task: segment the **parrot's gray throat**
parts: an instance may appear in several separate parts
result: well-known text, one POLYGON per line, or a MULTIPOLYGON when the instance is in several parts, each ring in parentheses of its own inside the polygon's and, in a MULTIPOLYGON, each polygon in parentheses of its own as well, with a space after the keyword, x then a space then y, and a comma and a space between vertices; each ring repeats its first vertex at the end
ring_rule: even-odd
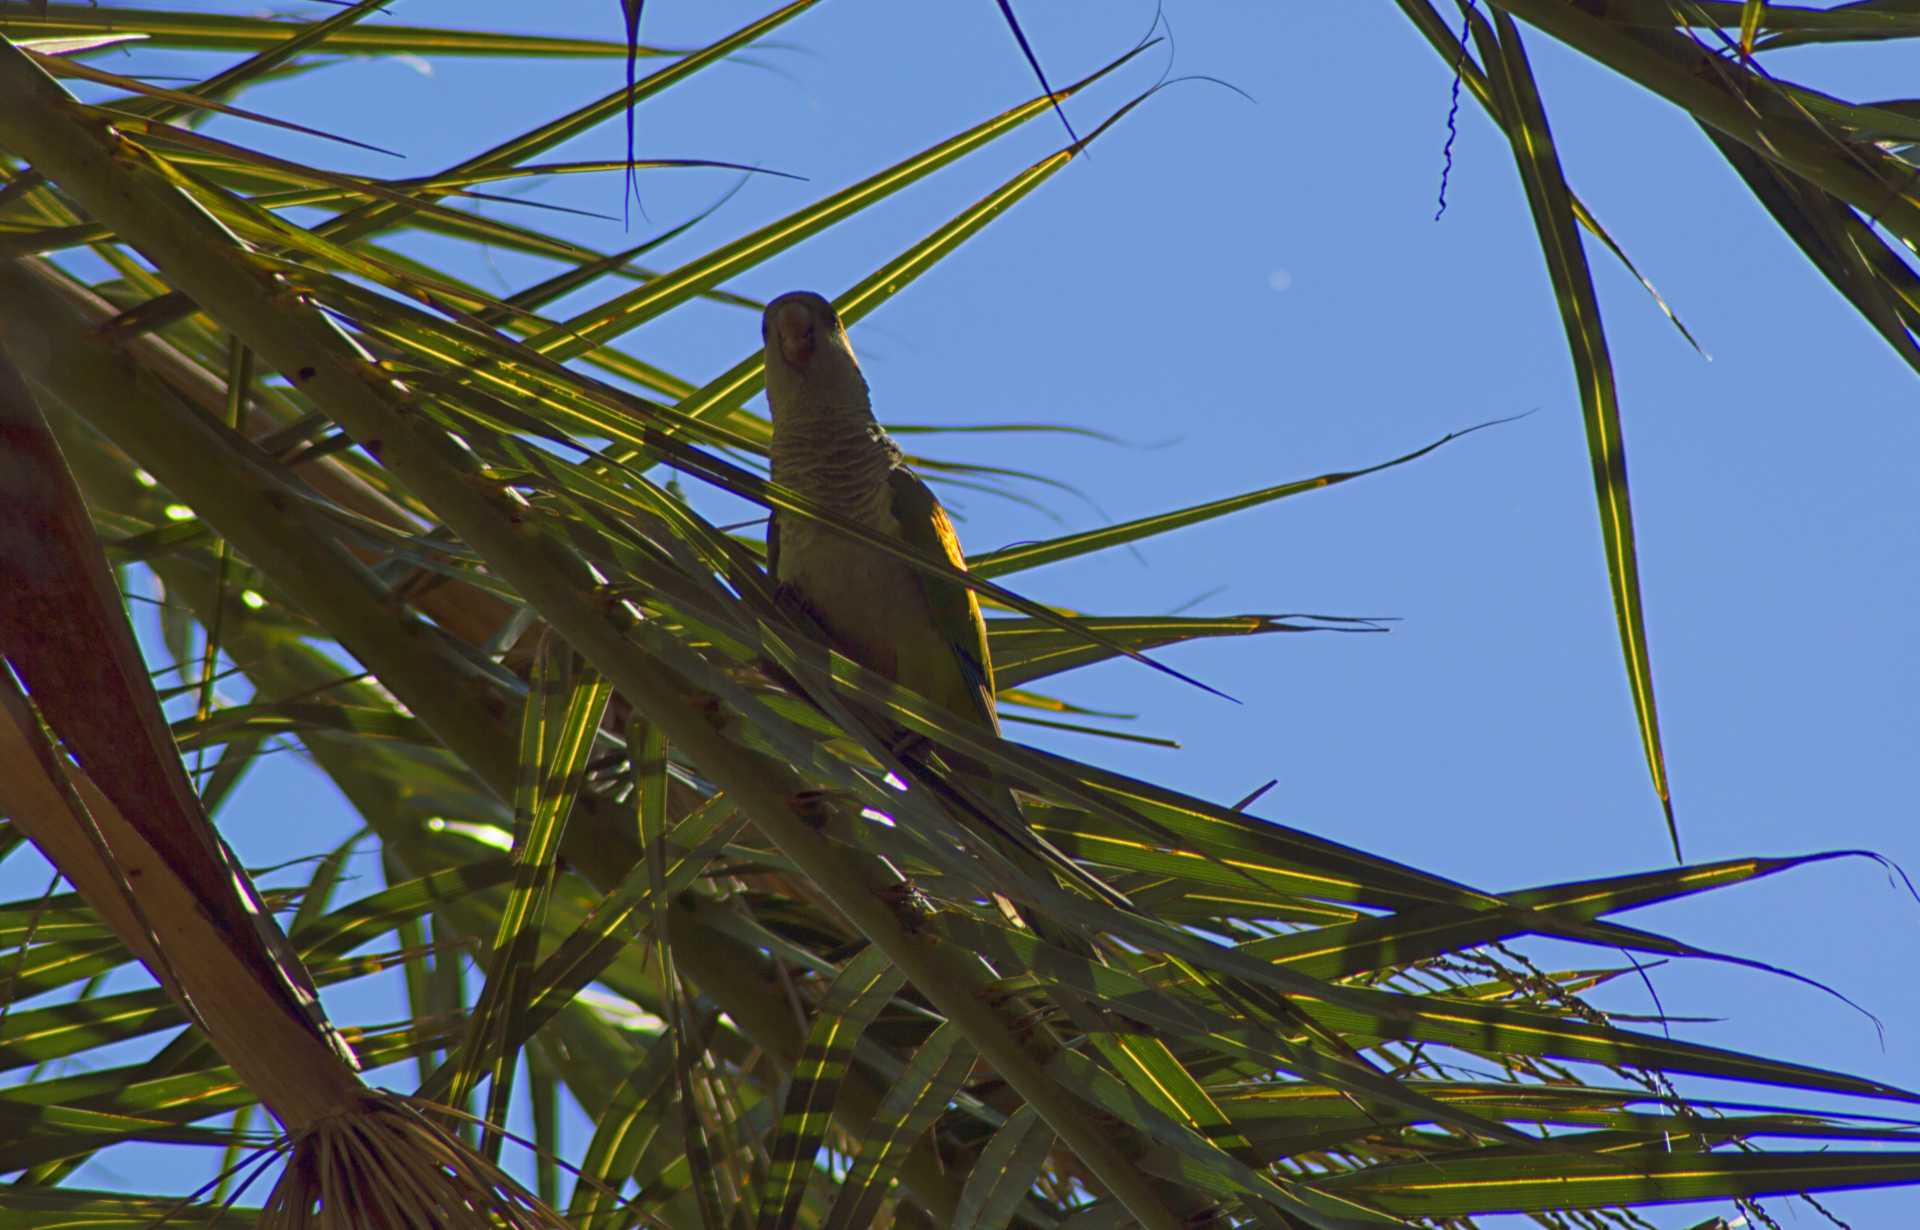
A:
MULTIPOLYGON (((778 334, 769 337, 767 366, 768 398, 774 426, 770 457, 773 480, 841 515, 877 527, 886 524, 890 506, 889 472, 902 461, 900 450, 875 420, 866 383, 841 324, 825 301, 814 296, 793 296, 807 308, 810 326, 799 341, 802 366, 786 361, 778 334)), ((781 311, 784 297, 769 308, 770 316, 781 311)))
POLYGON ((853 413, 843 410, 776 418, 771 451, 772 480, 840 514, 864 522, 876 520, 890 502, 889 474, 903 460, 900 448, 868 412, 853 413))

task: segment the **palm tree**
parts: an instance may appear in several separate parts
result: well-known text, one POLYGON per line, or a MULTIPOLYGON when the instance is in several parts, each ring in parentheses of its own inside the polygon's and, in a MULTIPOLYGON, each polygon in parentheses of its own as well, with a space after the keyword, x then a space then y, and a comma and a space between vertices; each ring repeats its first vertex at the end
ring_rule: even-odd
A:
MULTIPOLYGON (((761 41, 815 1, 797 0, 700 49, 647 55, 636 82, 417 180, 341 175, 200 134, 191 119, 335 52, 624 56, 627 46, 372 24, 373 1, 306 23, 66 5, 9 13, 0 27, 0 239, 8 430, 73 485, 14 483, 6 494, 68 552, 49 570, 24 538, 11 549, 4 651, 19 679, 0 738, 9 848, 30 836, 81 891, 8 904, 5 983, 4 1215, 23 1225, 267 1224, 782 1225, 1390 1225, 1516 1210, 1587 1225, 1642 1204, 1797 1193, 1920 1180, 1909 1121, 1690 1097, 1678 1083, 1697 1076, 1907 1103, 1917 1095, 1868 1080, 1623 1027, 1581 998, 1626 967, 1543 969, 1508 941, 1541 936, 1658 958, 1711 956, 1608 916, 1785 871, 1803 860, 1748 859, 1497 894, 1170 789, 980 733, 828 649, 771 589, 756 528, 718 525, 682 484, 861 531, 766 479, 758 346, 704 385, 614 346, 631 328, 707 302, 757 307, 727 288, 736 275, 1053 112, 1045 92, 671 270, 449 206, 490 182, 611 167, 538 161, 545 151, 761 41), (281 939, 205 819, 248 823, 224 806, 251 762, 293 739, 341 791, 365 829, 265 906, 290 911, 281 939), (238 1177, 188 1209, 181 1189, 127 1197, 67 1183, 101 1149, 133 1141, 225 1148, 235 1177, 288 1158, 265 1205, 243 1208, 238 1177), (106 568, 154 577, 167 597, 147 653, 185 679, 170 726, 140 672, 81 669, 136 659, 106 568), (207 82, 158 87, 92 54, 125 38, 237 53, 207 82), (399 967, 409 1015, 379 1027, 330 1027, 305 995, 399 967), (982 825, 1037 832, 1126 903, 1021 875, 978 839, 982 825), (561 272, 514 295, 488 294, 437 253, 450 241, 543 256, 561 272), (377 848, 385 886, 343 902, 342 866, 357 845, 377 848), (508 1111, 525 1103, 533 1120, 531 1172, 502 1169, 508 1111), (584 1153, 560 1148, 564 1104, 592 1125, 584 1153), (370 1093, 349 1072, 389 1068, 406 1097, 370 1093), (979 773, 1016 785, 1017 805, 969 790, 979 773), (553 303, 609 281, 617 290, 566 316, 553 303), (139 960, 160 989, 101 983, 139 960), (217 703, 230 671, 247 702, 217 703), (264 1105, 285 1135, 254 1130, 264 1105)), ((974 557, 964 577, 988 604, 1001 702, 1071 716, 1042 680, 1195 637, 1251 636, 1299 626, 1276 617, 1084 617, 1004 587, 1017 574, 1356 476, 1342 472, 974 557)), ((1618 436, 1571 220, 1583 215, 1559 178, 1509 18, 1468 19, 1489 77, 1462 60, 1463 80, 1515 136, 1587 383, 1596 457, 1618 436)), ((868 273, 835 303, 849 323, 867 315, 1101 138, 1109 119, 1002 184, 868 273)), ((1645 675, 1624 490, 1598 467, 1630 670, 1645 675)), ((1863 186, 1829 166, 1835 198, 1863 186)), ((1504 6, 1546 22, 1556 5, 1504 6)), ((1642 720, 1659 769, 1649 690, 1642 720)))

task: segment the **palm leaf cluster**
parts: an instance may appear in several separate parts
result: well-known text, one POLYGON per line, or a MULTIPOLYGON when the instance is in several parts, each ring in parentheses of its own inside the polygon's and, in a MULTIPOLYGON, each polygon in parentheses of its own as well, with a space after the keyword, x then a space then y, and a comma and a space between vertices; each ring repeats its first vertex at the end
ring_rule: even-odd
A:
MULTIPOLYGON (((276 905, 298 958, 322 989, 400 971, 408 1016, 340 1030, 365 1069, 446 1113, 439 1170, 522 1163, 538 1201, 574 1225, 1373 1226, 1524 1210, 1555 1224, 1616 1224, 1623 1206, 1757 1196, 1920 1180, 1908 1091, 1619 1025, 1580 998, 1645 957, 1722 959, 1611 916, 1787 870, 1801 860, 1753 859, 1496 894, 1071 758, 985 737, 823 647, 774 600, 755 533, 714 524, 682 485, 834 521, 766 480, 755 329, 743 310, 741 361, 706 383, 615 345, 631 330, 702 298, 752 309, 728 280, 1045 115, 1060 99, 1043 94, 669 270, 456 207, 478 184, 598 165, 539 163, 542 153, 759 41, 815 2, 797 0, 699 50, 647 57, 635 82, 421 179, 340 175, 202 134, 191 122, 253 85, 344 52, 624 56, 625 46, 379 25, 365 2, 307 24, 72 4, 9 12, 0 26, 0 337, 58 437, 109 560, 164 587, 156 652, 181 665, 188 710, 171 727, 209 815, 244 824, 226 805, 258 756, 296 740, 365 824, 276 905), (413 254, 420 234, 549 258, 553 277, 503 298, 413 254), (973 837, 981 823, 1028 824, 1131 907, 1030 879, 973 837), (230 51, 233 64, 197 86, 156 88, 88 53, 138 33, 150 44, 230 51), (1543 969, 1509 943, 1532 935, 1587 945, 1592 965, 1543 969), (1750 1089, 1720 1101, 1700 1077, 1817 1095, 1830 1114, 1789 1109, 1750 1089), (1022 817, 969 793, 953 762, 1018 785, 1022 817), (353 894, 343 871, 356 851, 376 851, 384 886, 353 894), (559 1148, 569 1107, 592 1125, 585 1151, 559 1148), (531 1107, 530 1155, 502 1132, 517 1106, 531 1107), (554 301, 595 287, 595 306, 561 317, 554 301)), ((134 957, 85 899, 57 892, 0 906, 4 972, 0 1219, 27 1226, 285 1225, 239 1190, 265 1134, 256 1094, 163 991, 102 986, 134 957), (93 1191, 70 1181, 100 1151, 127 1142, 221 1150, 237 1166, 205 1203, 93 1191)), ((1184 640, 1315 627, 1279 617, 1088 616, 1036 604, 1004 586, 1026 570, 1356 476, 1343 472, 974 559, 968 581, 999 609, 990 630, 1003 702, 1066 720, 1085 716, 1050 690, 1064 671, 1184 640)), ((868 314, 1074 158, 1103 124, 943 222, 836 299, 849 322, 868 314)), ((1518 127, 1528 104, 1512 64, 1488 95, 1518 127)), ((1536 208, 1571 200, 1543 170, 1536 208)), ((1485 51, 1513 34, 1497 13, 1485 51)))
POLYGON ((1541 87, 1532 71, 1520 26, 1526 24, 1674 106, 1680 118, 1696 125, 1787 236, 1906 364, 1920 371, 1920 277, 1910 259, 1920 246, 1920 100, 1850 101, 1788 77, 1777 53, 1814 45, 1839 50, 1920 37, 1920 12, 1897 0, 1842 4, 1824 9, 1758 0, 1636 0, 1592 6, 1549 0, 1500 0, 1486 9, 1461 1, 1451 22, 1428 0, 1396 0, 1404 15, 1458 75, 1460 86, 1510 138, 1563 320, 1581 395, 1614 607, 1652 784, 1662 802, 1677 857, 1681 848, 1661 742, 1640 586, 1619 398, 1597 295, 1580 238, 1582 230, 1623 263, 1691 344, 1692 337, 1564 178, 1541 87))

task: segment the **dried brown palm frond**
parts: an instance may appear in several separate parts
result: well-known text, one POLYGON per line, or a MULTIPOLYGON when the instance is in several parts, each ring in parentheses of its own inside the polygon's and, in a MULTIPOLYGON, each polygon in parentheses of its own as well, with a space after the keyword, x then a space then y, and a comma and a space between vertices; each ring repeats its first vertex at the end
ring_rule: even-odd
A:
POLYGON ((352 1113, 322 1118, 292 1136, 285 1171, 260 1212, 261 1230, 359 1230, 368 1226, 443 1227, 452 1230, 568 1230, 568 1222, 465 1142, 452 1135, 402 1096, 377 1093, 352 1113))

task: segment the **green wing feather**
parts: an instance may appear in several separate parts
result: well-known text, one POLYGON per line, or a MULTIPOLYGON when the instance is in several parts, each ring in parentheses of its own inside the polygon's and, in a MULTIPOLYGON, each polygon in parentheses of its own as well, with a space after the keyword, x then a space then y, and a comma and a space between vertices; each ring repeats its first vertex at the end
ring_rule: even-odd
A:
MULTIPOLYGON (((958 674, 939 673, 930 680, 904 679, 900 681, 960 712, 970 714, 999 734, 986 626, 975 592, 963 585, 920 573, 918 579, 934 626, 958 674)), ((928 486, 909 469, 898 465, 891 471, 892 509, 904 541, 965 571, 966 561, 951 520, 928 486)), ((983 817, 1006 855, 1029 860, 1035 874, 1044 879, 1063 877, 1096 899, 1130 909, 1127 898, 1078 865, 1023 823, 1010 829, 990 816, 983 817)), ((1084 940, 1037 917, 1029 919, 1044 938, 1070 951, 1090 953, 1084 940)), ((1011 793, 1001 785, 1008 817, 1022 815, 1011 793)))
MULTIPOLYGON (((980 721, 998 734, 999 724, 994 704, 994 690, 986 626, 975 593, 967 586, 921 573, 917 578, 937 633, 948 648, 960 674, 951 687, 917 689, 980 721)), ((966 561, 950 518, 926 483, 904 465, 891 470, 892 510, 905 543, 947 561, 964 572, 966 561)))

